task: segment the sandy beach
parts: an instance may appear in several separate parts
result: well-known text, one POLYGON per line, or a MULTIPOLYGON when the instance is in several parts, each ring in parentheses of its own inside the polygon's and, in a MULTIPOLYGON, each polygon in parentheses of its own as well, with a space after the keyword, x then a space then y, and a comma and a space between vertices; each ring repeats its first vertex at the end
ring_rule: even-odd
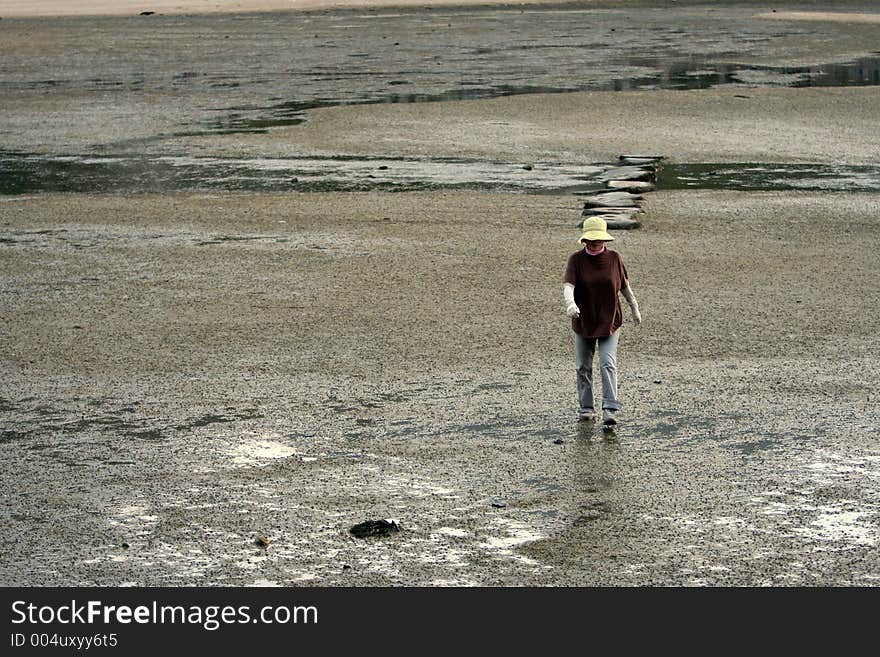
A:
MULTIPOLYGON (((822 190, 663 189, 644 195, 639 229, 615 233, 645 320, 624 326, 620 349, 621 426, 613 433, 576 421, 573 348, 560 290, 566 257, 576 249, 582 199, 569 193, 504 193, 490 189, 442 189, 418 191, 180 191, 152 194, 31 192, 0 197, 0 464, 6 531, 0 583, 6 586, 875 586, 880 582, 879 315, 878 259, 880 192, 822 190), (347 530, 359 521, 396 517, 404 531, 385 538, 355 539, 347 530), (257 531, 271 539, 266 549, 253 544, 257 531)), ((1 100, 4 151, 57 157, 355 158, 462 159, 511 168, 612 163, 624 153, 662 154, 665 164, 726 163, 880 166, 878 86, 739 86, 735 88, 537 93, 471 100, 309 107, 304 122, 240 132, 180 130, 177 123, 213 109, 208 100, 185 104, 182 87, 122 86, 112 92, 44 84, 31 72, 1 100)), ((713 3, 758 31, 781 22, 782 37, 759 33, 740 59, 812 64, 868 55, 880 29, 873 21, 754 20, 755 4, 713 3)), ((75 19, 7 19, 37 3, 5 2, 0 12, 10 45, 70 31, 58 48, 76 52, 92 28, 75 19)), ((154 3, 141 8, 204 10, 224 3, 154 3)), ((681 15, 650 14, 653 26, 681 26, 681 15)), ((868 16, 870 3, 853 3, 847 10, 868 16)), ((72 13, 101 3, 62 3, 72 13)))
MULTIPOLYGON (((69 0, 4 0, 0 5, 0 16, 9 17, 131 16, 140 15, 144 12, 171 15, 200 14, 218 14, 339 9, 358 9, 429 6, 438 7, 477 5, 511 5, 526 4, 500 0, 425 0, 421 2, 417 0, 69 0)), ((529 4, 548 4, 554 0, 530 0, 529 4)))

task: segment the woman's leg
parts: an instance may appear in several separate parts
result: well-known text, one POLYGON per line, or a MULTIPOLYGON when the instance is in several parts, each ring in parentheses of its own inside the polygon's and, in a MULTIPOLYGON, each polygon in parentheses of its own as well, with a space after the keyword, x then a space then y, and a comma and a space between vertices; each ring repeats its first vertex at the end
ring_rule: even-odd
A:
POLYGON ((617 394, 616 352, 619 339, 620 330, 619 329, 610 336, 598 339, 599 363, 602 385, 602 410, 618 410, 621 406, 617 394))
POLYGON ((596 343, 596 339, 586 339, 576 333, 574 335, 576 362, 577 389, 579 404, 579 414, 586 415, 594 413, 594 406, 592 386, 592 370, 596 343))

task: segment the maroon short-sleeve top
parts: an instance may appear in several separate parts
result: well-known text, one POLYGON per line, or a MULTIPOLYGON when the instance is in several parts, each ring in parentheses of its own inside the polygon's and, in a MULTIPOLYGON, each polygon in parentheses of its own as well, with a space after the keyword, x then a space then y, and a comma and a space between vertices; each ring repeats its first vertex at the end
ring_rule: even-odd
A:
POLYGON ((590 255, 583 249, 571 255, 568 260, 564 276, 564 282, 574 284, 574 299, 580 311, 580 318, 572 318, 572 330, 586 338, 598 338, 610 335, 623 324, 623 316, 618 295, 620 290, 628 286, 627 272, 620 256, 617 252, 607 248, 599 255, 590 255))

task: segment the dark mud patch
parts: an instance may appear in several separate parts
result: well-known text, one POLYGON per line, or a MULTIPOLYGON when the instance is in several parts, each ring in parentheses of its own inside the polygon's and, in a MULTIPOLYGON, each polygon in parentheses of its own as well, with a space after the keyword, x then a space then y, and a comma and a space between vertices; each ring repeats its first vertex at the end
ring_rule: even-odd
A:
POLYGON ((125 435, 138 440, 159 442, 165 440, 167 437, 163 431, 164 430, 153 428, 144 428, 127 432, 125 435))
POLYGON ((255 409, 246 409, 240 412, 227 414, 219 414, 209 413, 175 426, 174 429, 178 431, 187 431, 215 424, 226 424, 244 420, 259 419, 264 415, 255 409))
POLYGON ((780 441, 766 438, 757 440, 732 443, 724 446, 727 449, 740 453, 744 456, 754 455, 766 450, 775 449, 780 446, 780 441))
POLYGON ((23 432, 12 430, 0 430, 0 444, 5 443, 9 443, 18 440, 23 439, 28 437, 29 432, 23 432))
POLYGON ((529 489, 541 492, 553 493, 565 491, 564 487, 559 485, 555 480, 545 477, 534 477, 522 481, 529 489))

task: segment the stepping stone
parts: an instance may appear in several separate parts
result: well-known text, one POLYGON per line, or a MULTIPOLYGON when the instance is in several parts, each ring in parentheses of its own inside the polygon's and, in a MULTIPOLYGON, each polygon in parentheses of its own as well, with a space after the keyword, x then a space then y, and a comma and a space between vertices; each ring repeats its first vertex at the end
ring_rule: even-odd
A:
POLYGON ((653 191, 656 187, 652 182, 633 180, 611 180, 606 183, 608 188, 616 190, 633 192, 636 193, 653 191))
POLYGON ((664 156, 636 155, 620 155, 618 159, 620 164, 625 165, 634 165, 638 166, 655 164, 664 159, 664 156))
POLYGON ((592 207, 583 209, 581 215, 582 217, 610 214, 630 215, 642 212, 642 209, 637 206, 619 207, 592 207))
MULTIPOLYGON (((615 213, 611 214, 595 214, 590 216, 590 218, 597 217, 605 221, 608 226, 615 222, 626 221, 632 221, 631 217, 633 213, 615 213)), ((578 228, 583 229, 583 220, 578 224, 578 228)))
POLYGON ((640 222, 630 219, 616 219, 618 220, 607 221, 607 229, 612 230, 627 230, 636 229, 641 226, 640 222))
POLYGON ((636 205, 636 201, 641 199, 641 195, 623 191, 614 191, 595 195, 585 198, 584 207, 626 207, 636 205))
POLYGON ((655 169, 636 166, 624 166, 608 170, 602 174, 601 179, 605 181, 614 180, 639 180, 654 181, 656 177, 655 169))

